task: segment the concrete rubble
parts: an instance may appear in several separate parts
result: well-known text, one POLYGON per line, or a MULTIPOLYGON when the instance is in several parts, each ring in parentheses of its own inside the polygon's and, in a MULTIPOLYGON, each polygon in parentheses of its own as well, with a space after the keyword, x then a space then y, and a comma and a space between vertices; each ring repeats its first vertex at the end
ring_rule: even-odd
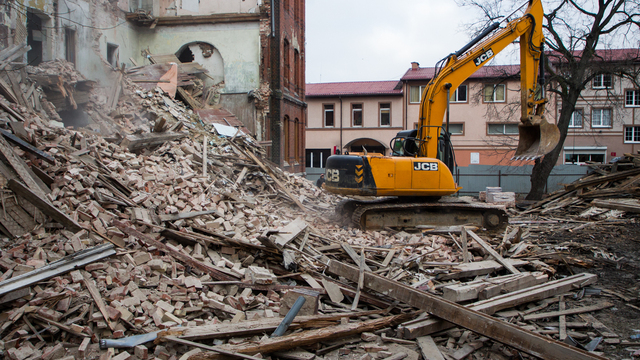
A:
MULTIPOLYGON (((264 158, 265 150, 246 133, 222 136, 213 125, 202 122, 194 112, 159 89, 143 90, 123 74, 118 91, 97 91, 63 61, 26 70, 14 70, 22 79, 4 90, 14 96, 1 98, 0 177, 2 192, 0 279, 0 348, 9 359, 210 359, 220 357, 305 359, 324 358, 377 359, 504 359, 545 355, 526 342, 546 341, 558 358, 600 358, 605 346, 637 347, 590 315, 614 305, 593 285, 597 276, 587 273, 559 277, 549 246, 540 245, 535 221, 529 213, 511 209, 514 221, 503 234, 487 234, 468 228, 362 231, 333 217, 333 208, 341 200, 301 177, 283 172, 264 158), (72 107, 80 99, 93 123, 85 127, 65 128, 49 96, 72 107), (520 345, 501 343, 499 331, 482 333, 473 321, 490 316, 525 341, 520 345), (283 337, 269 337, 300 296, 306 301, 283 337), (433 299, 439 307, 426 309, 399 294, 374 289, 376 285, 406 287, 414 299, 433 299), (356 268, 340 275, 340 263, 356 268), (78 84, 87 92, 73 98, 78 84), (472 320, 456 319, 467 311, 472 320), (451 316, 440 309, 457 309, 451 316)), ((562 258, 575 266, 588 266, 582 259, 562 258)), ((633 216, 618 216, 616 221, 636 221, 633 216)))

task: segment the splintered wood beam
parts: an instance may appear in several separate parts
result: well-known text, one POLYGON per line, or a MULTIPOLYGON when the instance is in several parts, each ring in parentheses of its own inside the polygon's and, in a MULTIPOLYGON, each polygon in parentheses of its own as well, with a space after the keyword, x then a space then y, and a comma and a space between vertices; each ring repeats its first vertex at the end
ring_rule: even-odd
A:
MULTIPOLYGON (((371 273, 366 271, 364 284, 365 288, 384 294, 407 304, 421 309, 450 322, 530 354, 544 359, 569 360, 600 359, 604 360, 605 358, 545 337, 471 309, 445 300, 441 298, 389 279, 371 273)), ((344 264, 334 260, 330 260, 327 271, 331 273, 345 278, 353 282, 358 282, 358 268, 344 264)))
POLYGON ((68 230, 73 232, 77 232, 83 229, 83 227, 64 213, 60 211, 38 194, 19 182, 13 179, 10 179, 8 184, 10 189, 37 207, 42 212, 61 224, 68 230))
POLYGON ((564 315, 571 315, 591 312, 608 308, 614 306, 614 304, 609 302, 605 302, 603 303, 590 306, 579 307, 571 309, 554 311, 550 312, 526 315, 522 318, 526 321, 536 320, 553 317, 558 317, 564 315))
MULTIPOLYGON (((299 332, 279 337, 264 339, 257 343, 246 343, 235 345, 227 345, 217 346, 212 349, 214 351, 222 350, 246 354, 265 354, 316 344, 321 341, 339 338, 344 338, 365 332, 371 332, 383 328, 395 325, 414 316, 414 312, 405 314, 395 315, 366 321, 341 325, 324 327, 319 329, 299 332)), ((201 360, 216 359, 219 354, 213 353, 200 353, 189 357, 193 360, 201 360)))
POLYGON ((163 144, 164 143, 170 141, 178 140, 186 136, 186 134, 180 133, 146 133, 148 134, 132 135, 128 135, 124 138, 120 144, 121 147, 130 151, 134 151, 163 144))
POLYGON ((11 166, 22 180, 30 189, 40 197, 44 198, 46 195, 44 191, 32 177, 26 164, 22 158, 18 157, 9 144, 4 138, 3 136, 0 136, 0 151, 4 156, 11 166))
POLYGON ((468 234, 484 249, 502 265, 507 269, 513 274, 518 274, 521 272, 515 268, 512 264, 508 262, 501 256, 488 244, 472 231, 468 229, 465 229, 466 233, 468 234))
POLYGON ((17 145, 23 150, 31 153, 37 157, 51 164, 56 164, 55 158, 50 155, 45 153, 39 149, 30 144, 5 130, 0 129, 0 131, 4 137, 5 137, 9 140, 17 145))
POLYGON ((94 281, 90 275, 83 277, 85 278, 84 283, 87 289, 94 300, 99 310, 103 316, 108 326, 112 331, 115 330, 115 325, 110 320, 109 314, 103 301, 101 294, 94 281))

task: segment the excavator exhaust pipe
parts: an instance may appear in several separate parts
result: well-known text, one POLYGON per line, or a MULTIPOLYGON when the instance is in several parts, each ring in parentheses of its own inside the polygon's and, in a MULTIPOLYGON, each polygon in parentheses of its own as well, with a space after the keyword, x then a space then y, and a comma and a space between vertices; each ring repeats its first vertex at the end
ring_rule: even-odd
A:
POLYGON ((518 127, 519 131, 519 140, 517 149, 513 159, 518 160, 534 160, 552 151, 558 144, 560 137, 560 133, 558 127, 554 124, 549 124, 544 118, 536 117, 538 118, 528 124, 521 123, 518 127))

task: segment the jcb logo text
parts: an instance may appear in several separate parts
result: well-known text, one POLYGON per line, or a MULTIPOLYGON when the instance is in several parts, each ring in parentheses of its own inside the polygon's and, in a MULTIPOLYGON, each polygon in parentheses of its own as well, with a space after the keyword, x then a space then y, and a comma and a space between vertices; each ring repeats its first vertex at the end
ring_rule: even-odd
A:
POLYGON ((484 53, 474 59, 474 62, 476 66, 479 66, 486 61, 492 56, 494 55, 494 52, 490 49, 484 53))
POLYGON ((438 163, 434 162, 415 162, 414 165, 414 171, 438 171, 438 163))

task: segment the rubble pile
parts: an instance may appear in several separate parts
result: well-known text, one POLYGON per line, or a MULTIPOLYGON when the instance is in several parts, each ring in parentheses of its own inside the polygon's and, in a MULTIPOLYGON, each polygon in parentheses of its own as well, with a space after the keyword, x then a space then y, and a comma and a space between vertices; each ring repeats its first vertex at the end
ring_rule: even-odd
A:
MULTIPOLYGON (((52 126, 48 114, 2 100, 5 128, 0 135, 0 181, 2 188, 0 279, 0 347, 10 359, 210 359, 218 357, 309 359, 344 357, 354 359, 451 359, 477 358, 506 359, 526 353, 543 358, 573 358, 598 359, 605 346, 633 346, 590 314, 614 306, 603 292, 589 286, 598 278, 589 272, 561 277, 543 256, 556 248, 541 242, 540 233, 527 227, 531 212, 522 216, 502 234, 481 234, 479 229, 460 227, 443 230, 390 229, 366 231, 343 225, 332 214, 340 198, 327 193, 304 178, 281 171, 264 158, 264 151, 253 138, 238 132, 225 136, 160 90, 142 90, 123 76, 125 97, 90 94, 94 113, 117 122, 119 137, 105 136, 101 132, 52 126), (104 111, 115 98, 114 111, 104 111), (553 339, 576 342, 573 347, 553 339)), ((631 295, 611 294, 629 302, 631 295)))

